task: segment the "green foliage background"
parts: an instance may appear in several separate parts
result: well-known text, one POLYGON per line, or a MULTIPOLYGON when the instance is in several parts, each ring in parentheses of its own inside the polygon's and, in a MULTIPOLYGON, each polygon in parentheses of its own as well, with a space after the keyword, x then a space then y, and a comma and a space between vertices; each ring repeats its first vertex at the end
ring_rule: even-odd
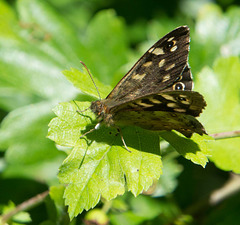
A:
MULTIPOLYGON (((195 137, 201 151, 197 154, 190 154, 186 144, 174 133, 163 133, 162 137, 169 142, 161 140, 161 159, 158 149, 152 140, 139 130, 140 145, 150 149, 156 149, 158 155, 138 151, 128 163, 129 154, 116 143, 108 154, 108 163, 115 167, 113 160, 119 157, 126 160, 125 175, 112 179, 120 181, 113 187, 111 182, 105 183, 104 163, 94 167, 96 161, 109 145, 102 143, 89 147, 88 152, 92 152, 96 149, 96 156, 86 157, 87 162, 95 169, 93 175, 85 174, 87 170, 78 171, 78 166, 84 153, 81 149, 87 149, 87 143, 79 142, 80 128, 84 129, 87 123, 76 112, 76 105, 69 101, 76 99, 78 105, 84 109, 97 96, 94 87, 79 61, 83 61, 91 71, 103 96, 115 85, 134 63, 151 45, 168 32, 181 25, 188 25, 191 30, 191 37, 189 61, 195 80, 195 89, 204 95, 208 105, 200 119, 209 134, 229 131, 240 130, 240 106, 239 102, 240 84, 240 8, 235 1, 220 1, 216 3, 183 0, 170 2, 162 1, 121 1, 39 0, 28 0, 8 1, 0 0, 0 116, 1 120, 0 135, 0 212, 4 215, 26 200, 50 188, 50 195, 40 204, 16 215, 9 220, 8 224, 83 224, 83 219, 88 220, 94 217, 117 224, 238 224, 240 205, 239 178, 236 174, 240 173, 240 137, 209 141, 195 137), (135 178, 130 172, 133 160, 138 159, 140 153, 143 161, 144 177, 151 177, 149 181, 143 180, 136 185, 135 178), (99 194, 92 203, 88 190, 92 190, 97 183, 103 197, 95 209, 79 214, 84 209, 90 209, 100 200, 99 194), (135 195, 147 189, 154 179, 154 188, 135 198, 130 192, 110 201, 106 201, 126 191, 125 178, 128 182, 128 189, 135 195), (236 188, 230 194, 214 199, 214 190, 231 190, 231 186, 236 188), (92 181, 84 185, 86 194, 79 193, 79 187, 84 179, 89 180, 89 176, 92 181), (68 211, 71 218, 78 216, 70 222, 65 203, 69 205, 68 211), (205 166, 207 160, 206 155, 210 161, 204 169, 197 164, 205 166), (77 195, 79 203, 73 203, 77 195), (46 138, 47 135, 59 145, 46 138), (64 204, 63 194, 67 200, 64 204), (48 125, 51 120, 49 134, 48 125), (160 176, 159 182, 155 180, 160 176)), ((127 137, 133 133, 130 127, 124 131, 127 137)), ((116 166, 113 175, 118 175, 116 166)), ((99 139, 109 139, 100 135, 99 139)))

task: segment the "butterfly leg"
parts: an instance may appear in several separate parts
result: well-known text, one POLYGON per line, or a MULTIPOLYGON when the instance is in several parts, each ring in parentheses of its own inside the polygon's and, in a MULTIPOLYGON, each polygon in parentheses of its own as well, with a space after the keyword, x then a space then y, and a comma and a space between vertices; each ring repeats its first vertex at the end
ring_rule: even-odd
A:
POLYGON ((81 134, 80 139, 90 133, 94 131, 95 130, 99 129, 100 125, 100 123, 97 123, 94 128, 93 128, 86 132, 82 135, 81 134))
POLYGON ((124 146, 127 151, 131 153, 131 152, 127 146, 123 137, 123 135, 121 130, 118 126, 117 129, 119 133, 124 146))

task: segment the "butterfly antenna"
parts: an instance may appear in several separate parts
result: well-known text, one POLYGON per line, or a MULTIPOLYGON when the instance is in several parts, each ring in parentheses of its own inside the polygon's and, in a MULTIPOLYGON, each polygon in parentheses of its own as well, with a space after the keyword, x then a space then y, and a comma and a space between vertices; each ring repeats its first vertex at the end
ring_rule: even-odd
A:
POLYGON ((94 131, 95 129, 96 131, 95 127, 91 129, 83 134, 79 137, 80 139, 90 133, 94 131))
POLYGON ((101 98, 98 88, 95 83, 91 74, 84 62, 80 61, 80 63, 84 66, 88 73, 97 91, 99 98, 100 101, 101 99, 101 98))

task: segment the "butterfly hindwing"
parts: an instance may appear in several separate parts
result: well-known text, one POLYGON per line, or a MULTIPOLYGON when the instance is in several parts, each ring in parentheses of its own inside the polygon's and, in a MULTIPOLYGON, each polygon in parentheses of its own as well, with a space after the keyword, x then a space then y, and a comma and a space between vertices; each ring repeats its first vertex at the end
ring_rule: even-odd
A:
POLYGON ((147 96, 137 99, 135 99, 120 106, 115 108, 110 112, 116 114, 121 111, 159 111, 174 112, 178 112, 190 115, 196 117, 200 114, 207 104, 204 100, 202 95, 197 92, 191 91, 167 91, 161 93, 147 96))
POLYGON ((174 30, 166 35, 157 42, 145 53, 125 76, 119 82, 108 96, 107 98, 109 107, 113 107, 127 101, 144 96, 151 94, 158 93, 168 87, 174 84, 177 80, 181 78, 181 75, 187 66, 187 62, 189 49, 189 28, 185 25, 174 30))
POLYGON ((194 117, 198 117, 206 105, 202 95, 197 92, 189 91, 167 91, 157 94, 151 95, 131 101, 120 106, 120 108, 115 108, 113 119, 116 124, 129 124, 138 126, 146 129, 155 130, 176 130, 182 133, 186 136, 190 136, 194 132, 201 134, 206 133, 203 127, 194 117))

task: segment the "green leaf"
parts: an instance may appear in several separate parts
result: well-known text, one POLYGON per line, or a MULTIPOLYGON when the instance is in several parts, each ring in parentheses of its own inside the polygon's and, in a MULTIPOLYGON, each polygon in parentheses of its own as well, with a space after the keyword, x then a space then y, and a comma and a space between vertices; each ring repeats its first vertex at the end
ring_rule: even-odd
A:
MULTIPOLYGON (((57 185, 55 186, 51 186, 49 192, 50 197, 52 201, 49 200, 47 209, 50 215, 51 221, 55 223, 56 224, 61 224, 64 220, 65 222, 65 224, 69 224, 69 218, 67 213, 66 212, 66 207, 64 203, 64 199, 63 197, 65 188, 64 185, 57 185)), ((46 203, 47 203, 46 199, 45 202, 46 203)))
POLYGON ((119 225, 124 224, 128 225, 141 224, 145 221, 154 219, 156 217, 162 212, 162 207, 157 200, 153 198, 149 198, 149 196, 140 195, 137 199, 131 196, 128 196, 128 204, 131 209, 127 211, 120 214, 118 213, 110 213, 111 223, 115 225, 119 225))
POLYGON ((149 221, 150 224, 168 224, 179 216, 180 212, 178 207, 172 202, 172 200, 168 201, 164 198, 152 198, 148 196, 141 195, 136 198, 128 194, 122 197, 120 196, 117 200, 125 199, 128 206, 128 210, 121 213, 111 212, 109 216, 112 224, 116 225, 120 225, 124 224, 128 225, 147 224, 147 223, 143 221, 149 221))
MULTIPOLYGON (((86 33, 82 41, 86 47, 87 46, 88 50, 84 56, 85 57, 80 59, 90 68, 92 72, 98 79, 107 84, 116 84, 121 78, 124 74, 122 68, 128 61, 127 57, 129 53, 128 38, 128 33, 125 26, 124 22, 121 18, 117 16, 114 10, 110 9, 111 10, 103 10, 97 13, 90 22, 87 28, 86 33)), ((125 74, 128 71, 124 70, 125 74)), ((130 69, 126 68, 128 70, 130 69)))
POLYGON ((73 149, 60 168, 59 175, 60 182, 68 185, 66 188, 64 195, 66 203, 69 207, 70 219, 82 212, 83 209, 87 210, 95 206, 99 201, 101 196, 107 200, 111 200, 118 195, 122 195, 125 191, 125 185, 127 185, 127 189, 136 196, 151 186, 154 180, 160 177, 162 164, 160 156, 146 152, 154 152, 159 154, 159 140, 158 135, 136 128, 126 128, 121 131, 129 149, 133 152, 129 153, 124 147, 118 133, 115 129, 103 127, 87 135, 87 139, 79 139, 82 133, 89 129, 89 124, 92 124, 94 120, 93 113, 86 111, 85 115, 80 115, 75 111, 86 109, 90 103, 76 102, 78 107, 73 103, 60 103, 54 110, 58 117, 53 119, 49 125, 49 138, 53 140, 60 145, 72 146, 73 149))
POLYGON ((50 112, 53 103, 45 103, 47 102, 33 105, 29 105, 15 110, 8 114, 5 118, 1 125, 0 132, 0 149, 8 149, 6 153, 6 160, 11 164, 32 164, 45 159, 51 159, 59 155, 59 152, 56 151, 53 144, 45 138, 47 134, 47 125, 52 116, 49 112, 50 112))
MULTIPOLYGON (((94 84, 86 69, 84 68, 83 72, 73 68, 71 68, 71 71, 66 70, 62 72, 68 79, 68 80, 72 82, 76 88, 80 89, 82 93, 89 95, 96 98, 99 98, 94 84)), ((109 94, 112 89, 110 86, 104 85, 95 78, 94 77, 94 81, 99 90, 101 97, 105 97, 109 94)))
POLYGON ((161 132, 160 134, 162 138, 163 138, 173 146, 176 150, 176 151, 187 159, 191 160, 193 163, 201 165, 203 167, 205 167, 209 159, 206 157, 211 155, 211 152, 209 148, 208 143, 211 139, 212 140, 214 139, 206 135, 201 136, 198 134, 194 133, 191 138, 191 139, 187 138, 180 134, 178 135, 177 133, 173 132, 161 132))
MULTIPOLYGON (((61 15, 57 13, 54 9, 47 1, 39 0, 22 0, 17 2, 17 9, 18 9, 22 26, 26 28, 26 33, 22 33, 28 36, 27 37, 38 42, 41 40, 45 40, 42 42, 40 42, 40 50, 46 54, 51 56, 49 60, 53 61, 55 63, 59 66, 66 65, 71 61, 77 65, 79 61, 79 56, 82 54, 80 50, 84 49, 83 45, 79 41, 77 33, 73 26, 64 19, 61 15)), ((33 41, 29 42, 32 43, 33 41)))
POLYGON ((183 170, 183 167, 179 164, 175 158, 179 155, 174 152, 166 154, 162 159, 163 163, 163 171, 161 176, 153 190, 152 196, 155 197, 162 197, 167 195, 168 194, 173 192, 177 186, 178 184, 178 177, 183 170))
POLYGON ((59 211, 62 210, 62 209, 64 206, 63 196, 65 187, 63 185, 59 185, 57 186, 51 186, 50 189, 49 194, 51 198, 54 202, 59 211))
MULTIPOLYGON (((229 132, 231 131, 240 130, 240 105, 239 103, 240 99, 239 95, 240 87, 240 61, 238 57, 231 57, 227 58, 219 58, 215 63, 213 69, 208 68, 204 68, 199 75, 197 85, 205 97, 207 103, 207 107, 201 118, 206 128, 209 133, 229 132)), ((240 137, 230 138, 223 140, 218 140, 211 143, 211 147, 212 151, 211 156, 211 160, 220 168, 226 170, 231 170, 238 173, 240 172, 240 166, 239 161, 240 157, 239 148, 239 143, 240 137)))
POLYGON ((196 24, 191 31, 191 41, 190 45, 191 47, 189 60, 190 64, 193 74, 196 74, 195 71, 199 72, 203 67, 207 65, 211 67, 216 59, 220 56, 226 57, 233 56, 238 56, 240 53, 240 41, 239 18, 240 9, 236 6, 232 6, 223 11, 219 5, 215 4, 206 4, 202 7, 198 7, 199 12, 196 16, 196 24))
MULTIPOLYGON (((62 103, 55 107, 54 111, 57 116, 50 123, 48 137, 54 141, 59 145, 64 146, 71 147, 72 149, 69 155, 64 161, 60 168, 59 175, 60 182, 67 185, 65 192, 64 191, 65 202, 68 206, 70 218, 75 217, 84 210, 88 210, 96 205, 102 197, 107 200, 111 200, 118 195, 122 195, 125 191, 125 186, 136 196, 146 190, 152 185, 153 181, 160 177, 162 164, 160 154, 159 134, 136 127, 126 127, 122 129, 123 137, 128 147, 133 152, 129 153, 124 147, 120 135, 115 128, 110 128, 103 126, 96 130, 93 128, 97 125, 96 117, 89 108, 90 102, 74 102, 68 103, 62 103), (92 129, 92 133, 84 134, 92 129), (83 134, 85 136, 80 138, 83 134)), ((198 164, 205 166, 208 160, 206 156, 210 154, 206 144, 208 137, 201 137, 195 134, 191 140, 171 132, 160 133, 180 154, 198 164)), ((91 80, 85 69, 83 73, 73 69, 64 73, 68 79, 85 94, 98 97, 91 80)), ((106 87, 96 80, 98 86, 104 90, 104 96, 112 88, 106 87)))
POLYGON ((240 158, 239 148, 240 144, 240 139, 239 137, 237 138, 230 138, 226 139, 218 140, 213 143, 212 143, 211 147, 213 150, 212 157, 211 155, 210 160, 214 162, 217 167, 223 170, 228 171, 232 171, 236 173, 240 173, 240 164, 239 166, 240 158))
POLYGON ((74 49, 79 49, 80 43, 73 32, 68 32, 63 27, 68 27, 67 24, 58 22, 53 24, 53 17, 59 17, 50 8, 46 1, 34 1, 25 0, 17 2, 17 9, 18 14, 1 1, 0 14, 3 18, 1 19, 0 26, 4 29, 0 29, 0 69, 1 73, 0 80, 0 105, 7 110, 18 108, 18 107, 48 99, 58 99, 58 101, 65 101, 73 98, 77 94, 76 89, 71 86, 61 74, 62 66, 74 61, 79 64, 79 59, 73 50, 73 48, 68 46, 74 54, 70 54, 70 52, 63 48, 63 43, 71 43, 75 42, 70 37, 70 33, 78 44, 74 49), (63 34, 59 35, 58 31, 68 33, 68 39, 63 39, 63 34), (48 35, 52 37, 48 39, 44 37, 48 35), (56 43, 60 39, 62 43, 56 43), (42 21, 48 21, 46 24, 42 21), (49 30, 45 30, 50 26, 49 30), (20 16, 20 21, 18 20, 20 16))
MULTIPOLYGON (((32 220, 28 212, 21 211, 19 212, 12 217, 11 220, 14 224, 18 225, 32 222, 32 220)), ((3 215, 12 212, 10 211, 14 211, 16 208, 14 203, 10 201, 8 204, 9 205, 4 206, 2 210, 3 211, 3 215)), ((0 223, 2 218, 0 216, 0 223)))

